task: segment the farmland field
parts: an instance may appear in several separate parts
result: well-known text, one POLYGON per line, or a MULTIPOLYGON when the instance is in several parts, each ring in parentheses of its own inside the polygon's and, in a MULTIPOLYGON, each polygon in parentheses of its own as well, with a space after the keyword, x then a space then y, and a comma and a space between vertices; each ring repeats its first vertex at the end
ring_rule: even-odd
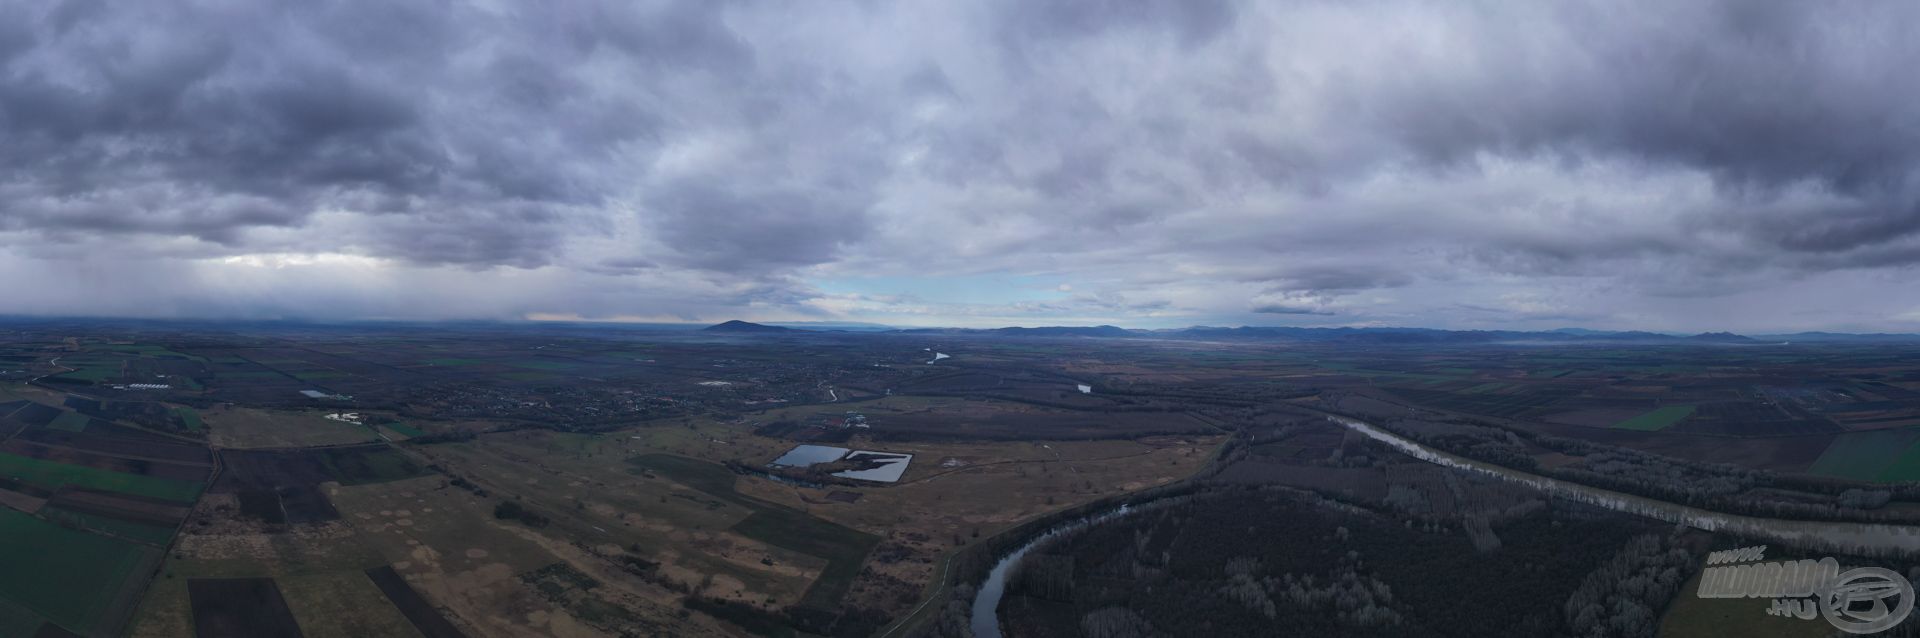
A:
POLYGON ((188 407, 176 407, 172 409, 173 413, 179 417, 184 425, 188 430, 197 431, 204 429, 203 421, 196 410, 188 407))
POLYGON ((294 573, 274 578, 305 636, 316 638, 324 636, 411 636, 409 624, 399 610, 387 600, 377 584, 363 573, 343 569, 315 572, 294 573))
POLYGON ((67 527, 84 530, 116 538, 138 542, 159 547, 164 546, 174 534, 173 527, 146 523, 55 507, 41 509, 38 515, 67 527))
POLYGON ((44 618, 30 610, 0 597, 0 636, 34 636, 47 622, 44 618))
POLYGON ((397 421, 380 424, 380 426, 388 429, 407 437, 417 437, 421 436, 425 433, 419 429, 406 423, 397 421))
MULTIPOLYGON (((389 565, 366 570, 365 574, 390 602, 396 607, 423 638, 462 638, 464 634, 415 590, 389 565)), ((396 634, 404 632, 394 630, 396 634)))
POLYGON ((136 544, 69 529, 10 510, 0 509, 0 548, 0 596, 73 631, 86 633, 114 621, 125 589, 145 577, 144 570, 160 557, 158 551, 136 544))
POLYGON ((745 537, 827 560, 827 565, 802 598, 801 603, 827 609, 836 606, 857 573, 865 556, 879 540, 874 536, 816 518, 788 507, 762 502, 740 494, 733 489, 738 476, 723 467, 706 462, 666 455, 644 455, 630 460, 637 467, 657 472, 672 480, 695 488, 709 495, 752 510, 752 514, 729 528, 745 537))
MULTIPOLYGON (((1883 473, 1899 462, 1920 437, 1920 429, 1907 429, 1850 433, 1836 437, 1808 471, 1814 474, 1864 481, 1878 480, 1883 473)), ((1912 461, 1907 461, 1898 471, 1903 473, 1912 471, 1912 461)))
POLYGON ((245 578, 213 579, 199 578, 188 581, 196 637, 217 638, 289 637, 301 635, 299 625, 288 608, 284 596, 272 578, 245 578))
POLYGON ((39 460, 0 452, 0 474, 31 484, 53 489, 69 485, 79 487, 104 490, 181 502, 191 502, 204 488, 200 483, 157 478, 39 460))
POLYGON ((84 430, 90 418, 86 415, 75 412, 63 412, 46 426, 50 428, 74 432, 78 432, 84 430))
POLYGON ((1694 413, 1695 407, 1690 405, 1681 406, 1665 406, 1629 419, 1613 424, 1612 428, 1646 431, 1657 431, 1677 423, 1694 413))
POLYGON ((377 439, 376 435, 364 425, 327 419, 319 412, 302 412, 237 408, 207 409, 199 413, 209 432, 209 441, 221 447, 234 448, 286 448, 361 443, 377 439))
POLYGON ((1910 444, 1902 450, 1897 458, 1874 476, 1873 480, 1884 482, 1901 482, 1920 481, 1920 442, 1910 444))
MULTIPOLYGON (((79 367, 114 383, 70 383, 30 376, 0 393, 0 468, 9 510, 40 527, 129 548, 161 568, 119 581, 146 588, 130 627, 111 615, 96 629, 152 638, 193 634, 196 602, 208 622, 297 628, 305 635, 877 635, 902 618, 913 627, 940 613, 975 549, 1062 511, 1152 490, 1301 490, 1408 519, 1389 526, 1418 538, 1486 546, 1526 537, 1506 526, 1539 505, 1346 437, 1312 411, 1355 415, 1485 460, 1631 490, 1661 490, 1661 480, 1716 488, 1711 495, 1656 491, 1642 495, 1771 516, 1783 507, 1845 517, 1838 495, 1869 483, 1920 480, 1920 431, 1902 425, 1920 410, 1920 378, 1899 355, 1872 348, 1662 350, 1642 347, 1445 347, 961 338, 938 334, 798 336, 767 340, 602 331, 596 328, 433 330, 361 328, 102 340, 64 335, 2 357, 46 376, 79 367), (771 463, 800 444, 912 456, 896 483, 838 477, 857 462, 782 468, 771 463), (113 384, 176 379, 169 388, 117 389, 113 384), (263 617, 212 602, 243 599, 263 617), (1478 510, 1489 527, 1459 517, 1478 510), (362 424, 324 418, 352 412, 362 424), (953 355, 927 365, 931 350, 953 355)), ((1920 521, 1920 502, 1896 490, 1874 517, 1920 521)), ((0 606, 0 628, 35 626, 44 612, 19 602, 0 606)), ((1583 526, 1586 515, 1547 505, 1554 521, 1583 526)), ((1360 542, 1353 550, 1373 558, 1390 549, 1360 542)))

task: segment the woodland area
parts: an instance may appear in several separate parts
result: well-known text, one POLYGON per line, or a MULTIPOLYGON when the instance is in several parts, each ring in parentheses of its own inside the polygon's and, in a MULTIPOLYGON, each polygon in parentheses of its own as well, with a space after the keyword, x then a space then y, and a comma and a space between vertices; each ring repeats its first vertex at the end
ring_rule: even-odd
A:
POLYGON ((1174 635, 1518 636, 1651 636, 1660 611, 1698 561, 1671 528, 1559 501, 1491 526, 1500 539, 1493 548, 1477 542, 1466 521, 1425 522, 1277 489, 1220 488, 1191 499, 1071 533, 1033 552, 1019 566, 1001 610, 1010 635, 1116 637, 1174 635))

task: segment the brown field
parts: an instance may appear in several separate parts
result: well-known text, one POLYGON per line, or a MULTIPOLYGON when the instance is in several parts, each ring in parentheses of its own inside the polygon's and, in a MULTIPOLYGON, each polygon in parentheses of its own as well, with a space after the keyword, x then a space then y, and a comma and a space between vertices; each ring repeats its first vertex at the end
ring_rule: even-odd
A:
POLYGON ((129 636, 191 636, 192 616, 188 598, 187 579, 275 577, 303 632, 309 636, 383 635, 356 633, 358 628, 388 626, 382 619, 398 613, 389 606, 371 605, 364 596, 354 597, 351 577, 365 578, 351 566, 377 564, 382 558, 356 541, 354 531, 338 524, 300 528, 276 534, 235 517, 238 508, 231 495, 204 496, 193 517, 146 594, 130 626, 129 636), (361 608, 349 613, 337 613, 342 604, 361 608))
POLYGON ((528 531, 631 551, 645 559, 660 563, 664 575, 698 585, 706 574, 715 574, 712 593, 778 606, 796 603, 824 562, 820 559, 756 542, 726 530, 753 513, 744 507, 719 502, 693 489, 664 479, 650 479, 633 473, 622 448, 602 450, 595 438, 535 431, 488 435, 474 442, 432 447, 426 452, 454 472, 485 487, 498 498, 512 498, 554 520, 550 529, 528 531))
POLYGON ((209 432, 209 441, 217 448, 281 448, 349 444, 380 440, 367 426, 325 419, 322 411, 281 411, 227 406, 223 405, 200 412, 209 432))
POLYGON ((1587 409, 1546 415, 1542 418, 1548 422, 1591 427, 1608 427, 1615 423, 1640 415, 1645 410, 1633 409, 1587 409))
POLYGON ((275 577, 306 636, 418 636, 412 625, 363 572, 390 563, 412 586, 435 605, 452 611, 449 617, 472 636, 617 636, 619 628, 595 628, 535 589, 522 575, 556 564, 574 565, 600 582, 591 595, 633 613, 644 623, 633 628, 671 623, 695 635, 720 633, 696 621, 679 621, 673 595, 615 570, 578 547, 534 533, 516 523, 494 519, 490 501, 445 485, 445 478, 434 476, 382 484, 349 487, 325 486, 344 519, 317 525, 301 525, 275 529, 237 517, 238 506, 231 495, 209 494, 144 601, 130 636, 180 636, 192 634, 185 580, 191 577, 275 577))
POLYGON ((1109 495, 1165 484, 1187 476, 1204 464, 1221 438, 1211 437, 1167 437, 1146 441, 885 444, 874 448, 917 455, 902 483, 890 487, 813 489, 759 480, 741 480, 739 490, 752 496, 796 508, 818 517, 882 536, 885 540, 867 566, 873 571, 854 582, 849 601, 901 613, 918 598, 903 591, 915 593, 931 579, 941 556, 979 538, 989 536, 1033 517, 1109 495), (827 497, 836 490, 862 494, 856 503, 845 503, 827 497), (957 467, 941 467, 950 460, 962 464, 957 467))
POLYGON ((1834 627, 1821 618, 1809 620, 1771 616, 1766 613, 1773 600, 1754 598, 1728 599, 1706 599, 1695 596, 1701 572, 1697 572, 1680 589, 1658 623, 1658 634, 1665 636, 1735 637, 1762 636, 1789 638, 1819 638, 1835 635, 1834 627))
POLYGON ((717 627, 695 621, 676 621, 677 603, 675 594, 613 567, 601 554, 619 554, 625 550, 613 543, 588 541, 585 548, 548 535, 553 529, 538 530, 492 517, 492 500, 449 486, 441 476, 374 485, 338 488, 328 491, 348 528, 353 529, 362 545, 383 557, 426 599, 451 611, 450 619, 478 635, 541 635, 574 636, 602 635, 616 632, 591 626, 573 607, 557 603, 534 588, 524 575, 560 563, 601 583, 591 591, 595 598, 624 608, 636 617, 633 628, 679 624, 685 635, 718 634, 717 627))
POLYGON ((832 403, 773 409, 748 415, 749 422, 797 421, 803 423, 856 411, 867 417, 870 428, 858 433, 882 441, 939 439, 958 440, 1064 440, 1131 437, 1162 433, 1211 433, 1218 430, 1189 415, 1177 412, 1102 412, 1050 408, 1010 400, 897 395, 858 403, 832 403))
MULTIPOLYGON (((844 413, 849 406, 828 404, 783 410, 748 420, 682 419, 600 435, 578 435, 529 430, 485 435, 474 441, 415 448, 449 471, 489 490, 491 499, 513 499, 553 520, 544 528, 509 527, 521 536, 550 545, 572 538, 594 549, 579 558, 588 565, 629 554, 660 564, 656 577, 680 583, 706 595, 776 609, 798 602, 824 566, 822 558, 766 544, 730 530, 752 511, 660 474, 638 473, 629 459, 641 454, 665 453, 712 461, 762 465, 794 445, 792 441, 753 435, 752 429, 769 418, 803 418, 812 413, 844 413)), ((876 442, 857 437, 846 446, 916 455, 900 484, 801 488, 747 475, 733 479, 737 493, 880 536, 883 541, 852 586, 844 603, 899 613, 916 602, 940 557, 962 545, 1038 515, 1098 498, 1176 481, 1204 464, 1222 439, 1221 435, 1151 437, 1137 441, 971 442, 876 442), (854 503, 828 497, 832 492, 861 495, 854 503)), ((351 520, 376 508, 349 501, 396 485, 341 489, 336 501, 351 520)), ((949 399, 896 398, 901 404, 955 404, 949 399)), ((440 491, 440 498, 467 498, 464 490, 440 491)), ((422 592, 439 602, 445 594, 427 586, 422 592)), ((865 413, 876 414, 874 402, 859 404, 865 413)), ((451 553, 424 537, 421 545, 451 553)), ((435 479, 420 479, 409 483, 428 486, 435 479)), ((388 503, 377 510, 407 508, 388 503)), ((408 533, 419 532, 418 515, 408 533)), ((371 523, 350 520, 358 528, 371 523)))
POLYGON ((0 489, 0 504, 29 514, 36 512, 46 503, 46 499, 24 494, 10 490, 0 489))

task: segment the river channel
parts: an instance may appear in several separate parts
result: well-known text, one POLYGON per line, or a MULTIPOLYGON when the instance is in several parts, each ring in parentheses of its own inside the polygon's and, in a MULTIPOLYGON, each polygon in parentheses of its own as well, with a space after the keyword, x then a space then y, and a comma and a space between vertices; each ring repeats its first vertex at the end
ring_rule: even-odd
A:
MULTIPOLYGON (((1388 445, 1412 457, 1446 467, 1488 475, 1558 497, 1618 511, 1710 531, 1732 533, 1766 541, 1808 549, 1855 553, 1899 553, 1920 552, 1920 527, 1909 525, 1775 519, 1721 513, 1537 475, 1436 450, 1356 419, 1328 415, 1329 420, 1388 445)), ((970 625, 976 638, 1001 638, 997 608, 1004 593, 1008 572, 1034 547, 1065 532, 1116 518, 1158 502, 1150 502, 1064 523, 1007 554, 997 562, 975 595, 970 625)))

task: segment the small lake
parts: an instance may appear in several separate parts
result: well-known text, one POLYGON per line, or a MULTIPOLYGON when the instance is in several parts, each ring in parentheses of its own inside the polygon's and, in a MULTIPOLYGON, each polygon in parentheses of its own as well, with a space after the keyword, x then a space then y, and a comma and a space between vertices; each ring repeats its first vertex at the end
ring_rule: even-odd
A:
POLYGON ((879 482, 896 482, 901 478, 911 462, 913 455, 907 454, 864 451, 856 451, 845 458, 850 461, 872 461, 884 464, 872 469, 835 472, 833 476, 879 482))
POLYGON ((932 364, 940 360, 944 359, 951 358, 950 356, 943 353, 935 352, 932 360, 928 361, 928 364, 932 364))
POLYGON ((774 465, 789 467, 806 467, 817 464, 838 461, 849 453, 849 449, 837 447, 803 444, 795 447, 773 461, 774 465))
POLYGON ((1082 384, 1078 384, 1076 387, 1080 393, 1085 394, 1090 394, 1092 389, 1091 385, 1082 384))

